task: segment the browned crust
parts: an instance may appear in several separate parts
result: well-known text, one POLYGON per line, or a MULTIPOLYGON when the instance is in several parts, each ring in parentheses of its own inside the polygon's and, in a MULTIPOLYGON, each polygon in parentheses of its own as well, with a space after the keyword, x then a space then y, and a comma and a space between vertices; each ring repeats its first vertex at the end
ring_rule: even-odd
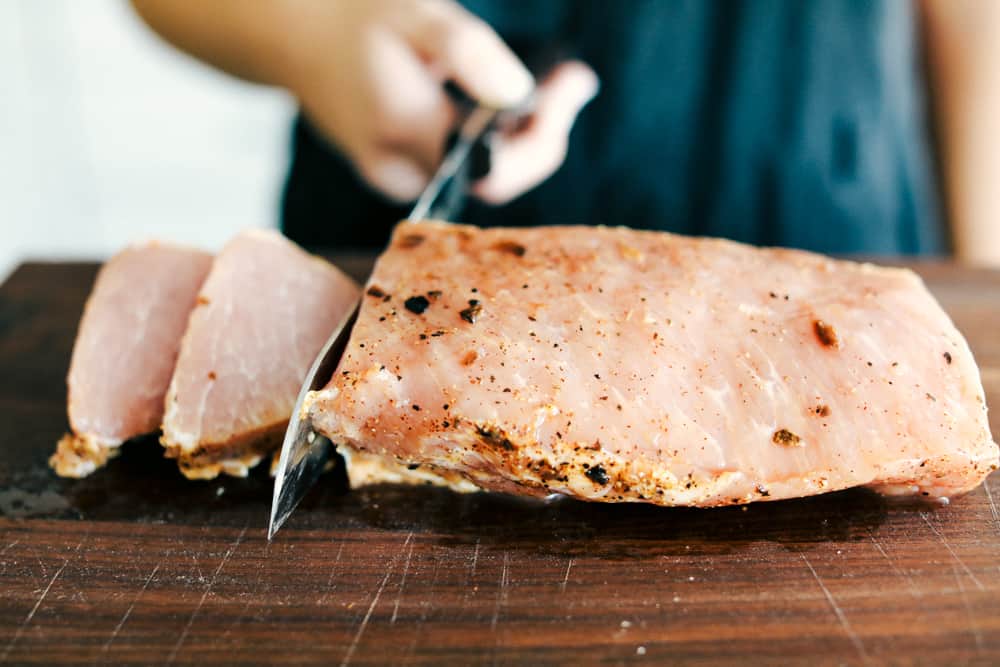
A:
POLYGON ((977 486, 987 474, 998 467, 996 456, 969 462, 965 468, 956 468, 947 456, 923 463, 943 472, 932 479, 920 472, 921 461, 907 460, 881 466, 874 478, 867 482, 847 477, 833 469, 779 479, 755 480, 738 471, 706 471, 680 478, 656 462, 643 459, 629 460, 605 450, 597 443, 574 443, 559 441, 546 447, 494 423, 457 419, 463 425, 453 433, 454 448, 445 456, 424 457, 408 463, 384 451, 372 451, 362 443, 339 432, 330 433, 320 425, 320 431, 345 445, 338 446, 348 460, 348 474, 352 487, 381 483, 432 483, 454 488, 460 478, 484 490, 535 496, 558 494, 598 502, 642 502, 666 506, 725 506, 806 496, 858 486, 868 486, 885 495, 917 495, 937 500, 960 495, 977 486), (406 474, 417 463, 422 474, 408 478, 406 474), (472 451, 478 463, 471 466, 466 455, 472 451))
POLYGON ((339 445, 336 450, 344 457, 350 488, 356 488, 378 484, 433 485, 447 487, 457 492, 464 493, 479 491, 479 487, 457 472, 440 468, 428 463, 420 464, 405 464, 398 457, 394 458, 371 453, 344 445, 339 445))
POLYGON ((48 464, 59 476, 79 479, 87 476, 99 468, 103 467, 109 459, 117 456, 120 450, 118 446, 113 445, 102 442, 92 435, 84 434, 67 433, 58 441, 56 451, 49 459, 48 464))
POLYGON ((165 449, 165 457, 177 459, 179 470, 189 479, 212 479, 223 473, 238 477, 245 477, 251 469, 265 456, 280 447, 288 421, 281 421, 246 432, 235 435, 223 441, 201 442, 194 450, 186 451, 178 444, 169 442, 163 437, 159 440, 165 449))
POLYGON ((475 437, 466 446, 490 461, 503 479, 498 483, 490 473, 481 478, 475 471, 459 470, 464 476, 484 487, 535 495, 558 493, 604 502, 644 502, 661 505, 725 506, 806 496, 859 486, 868 486, 888 495, 903 493, 937 499, 960 495, 979 485, 988 474, 998 468, 997 456, 993 452, 988 459, 968 462, 964 468, 957 468, 944 456, 935 461, 925 461, 934 468, 951 471, 936 475, 933 480, 921 474, 917 461, 901 461, 882 466, 873 480, 864 483, 831 469, 807 475, 757 482, 750 486, 748 478, 738 471, 721 471, 696 477, 679 478, 647 459, 630 460, 606 451, 598 445, 558 443, 546 454, 533 441, 505 431, 495 424, 479 422, 475 426, 475 437))

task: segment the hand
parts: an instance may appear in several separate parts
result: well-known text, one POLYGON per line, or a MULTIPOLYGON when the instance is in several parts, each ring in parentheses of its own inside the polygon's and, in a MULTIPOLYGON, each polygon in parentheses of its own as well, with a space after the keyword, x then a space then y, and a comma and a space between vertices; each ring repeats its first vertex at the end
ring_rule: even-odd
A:
POLYGON ((580 110, 596 95, 599 85, 597 77, 591 68, 579 61, 566 61, 556 66, 537 87, 533 114, 515 131, 495 136, 490 143, 490 171, 486 177, 475 183, 471 192, 484 201, 494 204, 502 204, 533 188, 551 176, 562 164, 566 156, 570 131, 580 110))
MULTIPOLYGON (((359 1, 293 0, 286 86, 297 96, 310 121, 353 162, 362 179, 397 202, 414 200, 440 163, 447 136, 457 123, 456 112, 442 84, 451 79, 478 103, 497 108, 513 107, 526 99, 535 86, 532 76, 489 26, 450 0, 371 0, 359 1)), ((494 138, 491 173, 474 187, 474 194, 491 203, 502 203, 537 185, 559 167, 565 157, 568 135, 578 112, 597 91, 597 76, 581 62, 559 64, 536 90, 536 107, 532 118, 516 133, 494 138)))

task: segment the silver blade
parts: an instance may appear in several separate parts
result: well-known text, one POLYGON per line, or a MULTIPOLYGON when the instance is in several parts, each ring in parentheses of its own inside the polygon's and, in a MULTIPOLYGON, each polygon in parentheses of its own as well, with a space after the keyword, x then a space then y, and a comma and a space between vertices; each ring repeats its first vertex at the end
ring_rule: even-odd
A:
POLYGON ((457 141, 449 152, 415 204, 408 219, 413 222, 427 219, 432 212, 432 208, 445 186, 462 168, 474 144, 490 126, 499 113, 497 110, 485 107, 477 107, 466 118, 459 129, 457 141))
MULTIPOLYGON (((274 536, 325 469, 335 450, 333 443, 313 430, 311 422, 302 416, 302 405, 307 394, 324 386, 332 376, 344 351, 360 306, 360 300, 351 313, 334 331, 314 362, 301 388, 284 438, 274 487, 268 533, 269 540, 274 536)), ((498 114, 497 110, 477 106, 463 122, 459 130, 458 141, 445 157, 440 167, 416 203, 409 219, 415 221, 426 219, 445 185, 452 181, 464 165, 474 143, 487 130, 498 114)))
POLYGON ((307 394, 326 385, 336 369, 345 348, 358 313, 360 301, 334 331, 313 363, 300 390, 282 446, 272 499, 272 506, 268 530, 268 540, 272 538, 325 469, 336 448, 328 439, 314 431, 308 418, 303 418, 302 405, 307 394))

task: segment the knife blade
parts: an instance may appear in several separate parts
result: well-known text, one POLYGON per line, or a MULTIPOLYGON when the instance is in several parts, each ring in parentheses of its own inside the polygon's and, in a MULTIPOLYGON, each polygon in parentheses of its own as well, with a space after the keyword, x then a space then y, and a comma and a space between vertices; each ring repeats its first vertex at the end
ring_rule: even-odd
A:
POLYGON ((459 206, 467 186, 465 169, 468 165, 468 158, 475 143, 489 128, 496 119, 499 112, 494 109, 480 106, 473 109, 459 128, 456 141, 452 148, 446 155, 439 168, 416 202, 408 218, 411 222, 428 219, 448 220, 459 206), (450 184, 449 196, 441 198, 441 192, 450 184), (440 202, 440 206, 434 207, 436 202, 440 202))
POLYGON ((284 523, 309 489, 326 469, 335 448, 329 440, 313 430, 309 419, 302 415, 304 401, 308 393, 322 388, 332 376, 347 344, 351 330, 360 306, 359 301, 349 314, 335 329, 313 363, 300 390, 282 445, 272 498, 272 504, 268 530, 269 541, 284 523))
MULTIPOLYGON (((308 393, 322 388, 333 375, 346 346, 361 303, 360 298, 352 311, 332 333, 313 363, 302 385, 284 437, 275 479, 267 539, 272 539, 328 465, 335 450, 335 444, 314 430, 308 416, 303 414, 303 404, 308 393)), ((458 129, 456 141, 415 204, 408 219, 412 221, 451 218, 461 205, 468 182, 468 158, 474 145, 491 126, 499 113, 496 109, 477 106, 467 115, 458 129)))

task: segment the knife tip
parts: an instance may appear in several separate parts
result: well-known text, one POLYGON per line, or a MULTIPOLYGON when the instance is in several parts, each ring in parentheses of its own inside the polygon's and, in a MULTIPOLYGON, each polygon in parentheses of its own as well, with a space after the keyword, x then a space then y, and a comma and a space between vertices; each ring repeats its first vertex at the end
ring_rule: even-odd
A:
POLYGON ((267 540, 270 542, 281 527, 280 523, 276 522, 272 519, 273 520, 269 521, 267 532, 267 540))

